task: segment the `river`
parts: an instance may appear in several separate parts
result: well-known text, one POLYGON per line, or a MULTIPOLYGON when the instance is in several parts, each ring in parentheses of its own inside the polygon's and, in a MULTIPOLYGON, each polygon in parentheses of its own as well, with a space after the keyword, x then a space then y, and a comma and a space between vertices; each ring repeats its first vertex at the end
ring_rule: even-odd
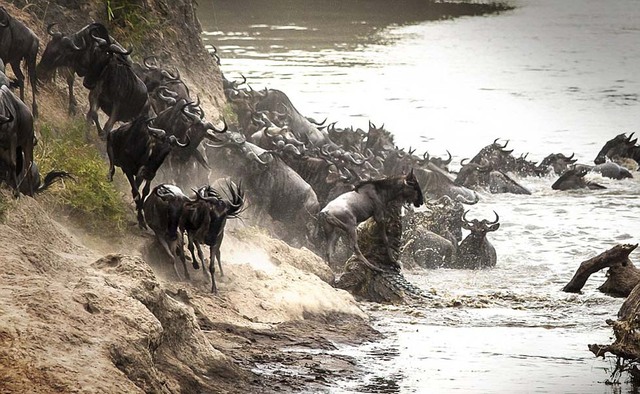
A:
MULTIPOLYGON (((425 21, 414 2, 355 1, 351 2, 271 1, 200 1, 199 12, 205 44, 217 46, 226 78, 237 79, 244 73, 253 89, 276 88, 286 92, 302 114, 338 122, 338 127, 367 127, 369 120, 393 132, 398 146, 439 155, 450 149, 456 165, 463 158, 472 156, 496 138, 506 139, 516 155, 529 152, 529 159, 538 160, 553 152, 574 153, 581 163, 591 163, 605 141, 620 133, 637 131, 640 85, 636 67, 640 62, 640 4, 635 0, 604 2, 600 0, 511 0, 514 10, 492 15, 425 21)), ((367 306, 377 328, 388 335, 384 341, 357 348, 339 350, 359 358, 370 372, 361 381, 336 383, 333 393, 367 392, 602 393, 635 392, 629 383, 605 384, 614 365, 613 359, 596 359, 587 349, 587 343, 611 343, 612 332, 604 320, 615 317, 622 301, 601 294, 595 289, 605 280, 603 272, 593 275, 580 295, 560 292, 579 264, 619 243, 637 243, 640 232, 640 173, 632 180, 616 181, 593 177, 609 189, 598 191, 554 192, 550 187, 556 177, 518 179, 534 193, 530 196, 481 194, 481 202, 470 208, 469 216, 492 219, 494 210, 500 214, 501 228, 488 236, 499 254, 495 269, 475 271, 441 269, 409 273, 408 280, 447 299, 474 299, 486 307, 426 308, 367 306)), ((630 256, 638 262, 637 251, 630 256)))

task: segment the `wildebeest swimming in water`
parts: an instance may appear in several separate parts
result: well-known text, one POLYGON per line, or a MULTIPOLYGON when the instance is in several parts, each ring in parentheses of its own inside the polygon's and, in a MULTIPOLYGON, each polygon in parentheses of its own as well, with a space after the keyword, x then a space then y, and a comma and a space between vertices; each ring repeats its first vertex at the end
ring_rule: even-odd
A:
POLYGON ((375 271, 380 271, 380 268, 374 266, 364 257, 357 243, 357 225, 372 217, 382 226, 382 232, 383 240, 391 258, 391 254, 384 224, 385 214, 388 204, 394 201, 412 202, 415 207, 419 207, 424 204, 424 198, 419 184, 412 170, 409 174, 362 182, 356 186, 355 190, 341 195, 327 204, 319 213, 319 224, 324 230, 327 240, 327 261, 331 266, 331 260, 339 234, 336 230, 339 229, 347 233, 349 245, 359 260, 375 271))
POLYGON ((606 187, 590 181, 586 181, 584 178, 588 171, 588 169, 584 167, 576 167, 578 168, 569 169, 557 179, 552 186, 552 190, 568 190, 588 188, 589 189, 605 189, 606 187))

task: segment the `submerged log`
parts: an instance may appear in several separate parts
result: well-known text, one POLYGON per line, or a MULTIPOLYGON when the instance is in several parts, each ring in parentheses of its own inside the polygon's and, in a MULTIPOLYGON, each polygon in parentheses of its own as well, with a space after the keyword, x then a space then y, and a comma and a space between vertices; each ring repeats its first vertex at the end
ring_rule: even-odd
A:
POLYGON ((348 259, 345 265, 344 272, 337 281, 336 287, 346 290, 359 298, 374 302, 387 303, 404 303, 411 299, 426 297, 421 290, 408 282, 401 273, 401 266, 399 262, 400 254, 400 249, 402 245, 402 226, 401 215, 402 203, 391 203, 387 208, 385 219, 386 232, 390 248, 389 253, 383 241, 383 227, 372 218, 363 223, 358 230, 358 244, 363 254, 370 263, 380 268, 383 272, 376 272, 361 262, 355 255, 348 259))
POLYGON ((629 254, 637 248, 638 244, 633 245, 629 244, 618 244, 612 248, 592 258, 581 263, 578 269, 571 280, 562 290, 566 292, 570 292, 577 293, 582 289, 588 279, 592 274, 605 268, 609 268, 606 281, 597 289, 606 294, 616 297, 627 297, 640 281, 640 270, 636 268, 629 258, 629 254))

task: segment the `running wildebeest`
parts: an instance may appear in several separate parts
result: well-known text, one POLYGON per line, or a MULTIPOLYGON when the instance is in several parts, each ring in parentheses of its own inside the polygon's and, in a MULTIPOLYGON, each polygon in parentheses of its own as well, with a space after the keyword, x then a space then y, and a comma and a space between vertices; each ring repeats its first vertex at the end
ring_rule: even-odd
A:
POLYGON ((190 200, 182 191, 179 187, 169 184, 161 184, 156 186, 145 200, 143 206, 144 214, 147 224, 153 231, 159 243, 172 260, 173 266, 177 277, 180 278, 177 265, 178 259, 181 259, 183 265, 185 278, 189 279, 189 274, 184 257, 182 234, 178 232, 179 224, 183 210, 184 204, 190 200))
POLYGON ((120 167, 130 183, 133 198, 136 206, 138 223, 141 228, 146 228, 143 211, 143 203, 150 190, 150 182, 154 179, 157 172, 167 156, 171 151, 173 146, 184 147, 190 144, 188 140, 184 143, 180 143, 175 136, 167 134, 163 129, 155 128, 150 125, 152 119, 145 116, 140 116, 132 122, 124 124, 117 129, 110 132, 107 137, 107 153, 110 161, 108 177, 111 182, 115 171, 115 166, 120 167), (143 182, 145 184, 141 194, 139 190, 143 182))
POLYGON ((38 110, 36 100, 37 89, 36 82, 36 58, 39 47, 39 41, 36 35, 25 25, 11 16, 4 7, 0 7, 0 58, 6 64, 10 64, 16 79, 16 83, 20 90, 20 98, 24 102, 24 82, 25 78, 20 66, 23 58, 26 64, 28 77, 32 92, 32 115, 37 118, 38 110))
POLYGON ((336 230, 343 230, 347 234, 350 246, 357 258, 374 271, 382 271, 370 263, 363 255, 357 243, 357 225, 371 217, 383 227, 382 236, 390 256, 393 260, 389 246, 384 223, 385 214, 388 204, 394 201, 412 202, 416 208, 424 204, 424 198, 421 189, 412 169, 409 174, 362 182, 356 186, 355 190, 341 195, 327 204, 319 213, 319 224, 324 230, 327 240, 327 261, 331 266, 331 260, 339 234, 336 230))
POLYGON ((244 203, 244 192, 241 186, 227 180, 228 199, 224 200, 212 186, 205 186, 195 191, 197 200, 187 202, 184 206, 182 216, 180 220, 180 232, 186 231, 188 236, 188 248, 191 254, 194 268, 199 268, 194 251, 194 244, 197 249, 202 266, 203 272, 206 278, 206 262, 200 244, 208 245, 210 249, 209 268, 212 285, 212 293, 217 293, 215 278, 215 260, 217 259, 221 275, 223 274, 220 256, 220 249, 223 239, 226 222, 228 218, 236 218, 242 212, 244 203))

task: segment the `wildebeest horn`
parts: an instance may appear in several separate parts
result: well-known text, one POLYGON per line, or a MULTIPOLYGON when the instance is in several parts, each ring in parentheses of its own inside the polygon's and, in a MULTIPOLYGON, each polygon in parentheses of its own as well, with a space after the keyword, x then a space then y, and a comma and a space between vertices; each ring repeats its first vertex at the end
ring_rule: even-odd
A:
POLYGON ((567 157, 567 161, 568 160, 574 159, 573 158, 575 154, 575 152, 572 152, 572 155, 569 157, 567 157))
POLYGON ((463 162, 466 160, 471 160, 468 158, 463 158, 460 163, 462 167, 463 166, 468 165, 463 162))
POLYGON ((632 132, 627 139, 627 142, 631 142, 631 139, 635 132, 632 132))
POLYGON ((251 150, 249 150, 248 154, 247 152, 247 157, 256 161, 260 164, 263 165, 268 165, 268 162, 263 161, 256 153, 251 150))
POLYGON ((75 44, 73 40, 68 37, 64 37, 63 36, 62 41, 64 43, 72 49, 76 51, 82 51, 86 49, 87 45, 84 39, 82 40, 83 46, 79 46, 75 44))
POLYGON ((148 68, 146 69, 152 70, 156 70, 158 67, 155 65, 149 63, 149 60, 154 59, 154 61, 157 61, 157 59, 155 55, 151 55, 146 57, 143 59, 143 65, 148 68))
POLYGON ((156 193, 159 197, 163 198, 168 197, 175 197, 175 194, 168 188, 164 185, 161 185, 156 189, 156 193))
POLYGON ((104 39, 100 37, 95 36, 93 30, 90 32, 90 36, 91 36, 93 40, 97 42, 99 46, 103 46, 108 44, 107 40, 104 39))
POLYGON ((501 146, 496 142, 501 138, 499 137, 495 139, 493 143, 495 146, 496 144, 498 148, 502 149, 506 148, 506 147, 509 142, 509 140, 507 140, 505 144, 502 146, 501 146))
POLYGON ((173 75, 168 71, 163 69, 161 72, 161 75, 171 81, 178 81, 180 80, 180 76, 179 72, 177 68, 175 68, 175 75, 173 75))
POLYGON ((470 220, 466 219, 466 215, 469 211, 470 210, 466 210, 463 214, 462 218, 463 220, 464 221, 468 223, 470 222, 468 221, 470 220))
MULTIPOLYGON (((222 118, 223 124, 223 128, 221 129, 217 129, 213 124, 209 122, 206 124, 207 130, 213 130, 214 133, 220 134, 225 133, 228 129, 228 125, 224 117, 222 118)), ((207 131, 207 136, 212 137, 210 136, 214 136, 214 134, 207 131)))
POLYGON ((328 117, 327 117, 321 122, 311 122, 318 126, 323 126, 328 119, 328 117))
POLYGON ((494 211, 493 211, 496 217, 495 221, 491 222, 486 221, 486 224, 493 225, 491 224, 495 224, 499 222, 499 215, 494 211))
MULTIPOLYGON (((513 149, 509 150, 502 150, 501 148, 501 152, 503 153, 510 154, 513 152, 513 149)), ((505 145, 506 147, 506 144, 505 145)))
POLYGON ((448 155, 448 159, 445 161, 443 161, 443 164, 447 165, 451 163, 452 159, 452 157, 451 153, 447 150, 446 151, 448 155))
POLYGON ((174 135, 170 135, 172 136, 169 136, 169 141, 171 145, 183 148, 188 146, 190 144, 190 140, 189 136, 186 136, 186 141, 183 143, 181 143, 174 135))
POLYGON ((119 45, 115 44, 111 44, 109 47, 108 52, 119 54, 124 56, 128 56, 133 52, 133 48, 129 49, 128 51, 123 49, 119 45))
POLYGON ((155 117, 147 120, 146 122, 148 130, 155 136, 158 138, 164 138, 166 134, 167 133, 163 130, 158 128, 155 128, 151 126, 151 122, 155 119, 155 117))
POLYGON ((47 33, 51 36, 55 38, 58 38, 63 36, 64 35, 60 32, 53 32, 52 29, 58 23, 50 23, 47 27, 47 33))

